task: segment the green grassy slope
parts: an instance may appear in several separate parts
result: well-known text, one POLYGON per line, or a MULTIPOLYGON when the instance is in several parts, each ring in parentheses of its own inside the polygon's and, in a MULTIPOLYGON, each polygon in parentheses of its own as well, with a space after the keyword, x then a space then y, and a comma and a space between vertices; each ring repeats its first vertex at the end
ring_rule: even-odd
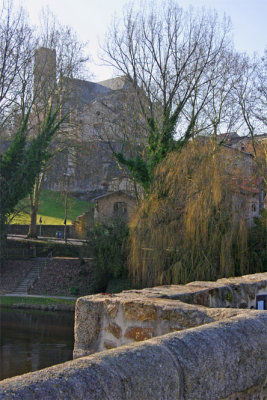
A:
MULTIPOLYGON (((42 224, 55 225, 60 225, 64 223, 65 211, 65 196, 60 193, 47 190, 42 190, 41 196, 38 217, 37 221, 39 222, 39 218, 42 217, 42 224)), ((87 201, 81 200, 71 197, 69 197, 68 202, 68 217, 67 224, 71 224, 72 220, 74 220, 80 215, 85 212, 91 207, 93 207, 93 203, 87 201)), ((11 224, 29 224, 30 220, 29 210, 30 212, 29 202, 26 198, 20 204, 18 208, 23 208, 24 212, 21 212, 12 219, 11 224)))
POLYGON ((33 297, 13 296, 0 296, 0 305, 2 306, 6 306, 26 304, 37 305, 61 305, 59 304, 75 305, 76 300, 74 299, 67 299, 48 297, 33 297))

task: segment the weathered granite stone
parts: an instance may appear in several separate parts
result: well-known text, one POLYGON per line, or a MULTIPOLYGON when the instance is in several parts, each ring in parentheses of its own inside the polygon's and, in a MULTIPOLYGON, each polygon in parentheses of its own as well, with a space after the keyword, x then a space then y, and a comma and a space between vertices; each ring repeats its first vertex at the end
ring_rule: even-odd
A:
POLYGON ((110 333, 118 339, 120 338, 122 334, 121 329, 116 323, 111 323, 106 327, 106 331, 110 332, 110 333))
POLYGON ((105 349, 110 350, 34 373, 3 381, 0 385, 0 399, 45 399, 134 400, 181 400, 225 399, 232 400, 267 400, 267 311, 250 310, 251 306, 255 306, 256 295, 267 293, 267 273, 236 278, 222 279, 215 282, 193 282, 185 286, 175 285, 128 291, 113 295, 100 294, 79 299, 76 304, 74 357, 81 357, 105 349), (145 342, 136 343, 139 339, 145 342), (249 309, 240 309, 245 306, 249 309))
POLYGON ((104 348, 107 349, 112 349, 117 347, 116 343, 115 343, 111 341, 105 341, 104 344, 104 348))
POLYGON ((234 317, 230 320, 187 330, 173 336, 167 335, 162 337, 160 343, 166 345, 173 355, 179 359, 179 364, 184 372, 184 395, 186 399, 218 399, 229 396, 230 394, 238 392, 240 387, 247 389, 264 382, 267 375, 267 330, 265 324, 267 320, 267 313, 254 311, 250 317, 234 317), (261 349, 256 350, 259 338, 255 339, 255 330, 256 324, 262 341, 262 345, 261 349), (188 352, 189 347, 191 352, 190 358, 188 352), (203 377, 199 374, 202 369, 203 377), (255 355, 256 359, 252 360, 255 355))
POLYGON ((253 387, 242 392, 234 393, 226 398, 220 400, 266 400, 267 386, 267 379, 266 377, 266 382, 262 385, 257 385, 253 387))
POLYGON ((193 400, 244 399, 248 400, 265 399, 267 395, 266 385, 267 371, 267 312, 252 310, 248 315, 237 316, 226 321, 216 322, 199 327, 169 334, 142 342, 96 354, 52 367, 40 371, 9 379, 0 382, 0 400, 118 400, 193 400))
POLYGON ((150 321, 151 321, 155 320, 157 316, 156 309, 153 303, 153 302, 148 303, 147 301, 145 305, 143 302, 126 301, 128 302, 124 302, 122 306, 125 318, 128 320, 150 321))
POLYGON ((125 335, 125 337, 133 340, 139 342, 139 341, 143 341, 149 339, 153 337, 153 328, 149 327, 144 328, 136 326, 131 326, 126 330, 125 335))
POLYGON ((119 303, 112 303, 108 301, 105 302, 106 304, 108 317, 109 315, 112 318, 116 318, 116 317, 118 313, 119 307, 119 303))
MULTIPOLYGON (((101 351, 105 349, 104 341, 115 341, 117 347, 136 341, 134 335, 124 334, 130 326, 138 327, 141 332, 143 328, 153 327, 153 336, 159 336, 170 332, 182 330, 243 314, 248 312, 241 309, 245 301, 249 301, 246 292, 247 285, 252 285, 256 291, 255 280, 237 278, 237 282, 232 278, 228 281, 229 286, 215 282, 204 282, 201 289, 201 282, 191 283, 190 287, 174 285, 148 289, 127 291, 111 296, 104 294, 85 297, 80 311, 80 302, 76 307, 76 311, 83 315, 91 315, 88 321, 90 325, 88 338, 86 338, 86 320, 81 324, 76 325, 76 331, 74 353, 74 358, 80 357, 91 352, 101 351), (193 303, 203 295, 214 306, 210 308, 193 303), (186 303, 173 299, 177 297, 184 299, 183 287, 184 292, 189 291, 185 296, 190 296, 193 300, 186 303), (226 308, 214 308, 215 302, 222 303, 222 298, 226 298, 223 303, 226 308), (91 331, 93 325, 99 334, 94 336, 91 331), (239 301, 234 298, 237 292, 239 301), (95 313, 98 314, 94 317, 90 314, 95 313), (237 308, 230 308, 233 304, 237 308), (83 338, 80 343, 79 337, 83 338)), ((263 274, 262 278, 267 278, 267 274, 263 274)), ((255 298, 253 304, 255 305, 255 298)))
POLYGON ((86 297, 77 300, 75 308, 75 341, 79 344, 79 348, 76 348, 76 354, 80 354, 83 349, 88 355, 88 352, 92 353, 96 351, 98 347, 99 335, 101 328, 101 321, 103 317, 103 311, 104 307, 102 302, 93 302, 95 301, 89 303, 86 301, 86 297))
POLYGON ((233 278, 223 278, 215 282, 199 281, 192 282, 186 285, 168 285, 135 291, 135 293, 148 298, 163 298, 176 299, 191 304, 200 304, 209 307, 224 307, 239 308, 241 302, 246 301, 250 309, 255 303, 255 298, 256 294, 265 293, 267 292, 267 272, 233 278))

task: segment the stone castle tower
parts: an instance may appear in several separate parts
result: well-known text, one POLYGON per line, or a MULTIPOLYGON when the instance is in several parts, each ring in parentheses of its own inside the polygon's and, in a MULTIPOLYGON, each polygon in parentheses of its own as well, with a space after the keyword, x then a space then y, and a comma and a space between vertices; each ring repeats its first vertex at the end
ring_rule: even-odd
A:
POLYGON ((64 140, 68 142, 68 148, 60 152, 51 162, 51 166, 46 174, 45 183, 45 188, 57 191, 62 190, 64 178, 71 171, 71 176, 69 180, 69 190, 72 194, 85 199, 90 199, 106 193, 109 185, 113 179, 124 175, 113 158, 110 143, 112 141, 112 147, 118 151, 121 145, 118 137, 114 137, 114 130, 111 121, 118 121, 120 117, 120 111, 130 84, 125 77, 121 77, 97 83, 68 77, 61 77, 59 90, 55 91, 57 83, 56 58, 56 51, 41 47, 35 52, 34 87, 38 105, 44 104, 52 96, 55 100, 55 93, 60 103, 62 114, 67 113, 67 117, 62 127, 64 140))
POLYGON ((49 97, 53 94, 56 86, 56 51, 42 47, 35 51, 34 68, 34 95, 36 98, 36 102, 45 103, 49 97))

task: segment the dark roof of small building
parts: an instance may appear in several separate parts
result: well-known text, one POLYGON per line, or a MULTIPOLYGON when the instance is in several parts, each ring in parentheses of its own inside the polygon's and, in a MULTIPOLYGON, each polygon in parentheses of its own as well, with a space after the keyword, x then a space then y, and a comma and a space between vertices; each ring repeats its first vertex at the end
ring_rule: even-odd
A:
POLYGON ((248 152, 246 152, 237 148, 233 147, 232 146, 227 144, 223 144, 223 148, 224 147, 233 151, 240 153, 249 157, 254 158, 253 154, 248 152))
POLYGON ((122 195, 127 197, 135 201, 137 200, 134 197, 127 193, 123 191, 119 191, 121 190, 113 192, 108 192, 93 199, 93 201, 99 200, 105 198, 110 197, 116 195, 122 195))

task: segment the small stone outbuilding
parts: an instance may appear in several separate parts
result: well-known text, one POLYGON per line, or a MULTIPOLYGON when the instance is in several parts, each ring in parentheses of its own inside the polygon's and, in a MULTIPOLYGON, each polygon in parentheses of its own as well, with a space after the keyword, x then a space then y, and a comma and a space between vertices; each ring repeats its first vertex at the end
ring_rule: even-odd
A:
POLYGON ((95 222, 108 223, 115 219, 119 219, 128 222, 133 214, 136 203, 136 199, 132 196, 124 192, 120 191, 116 191, 105 194, 94 199, 95 207, 94 218, 95 222))

